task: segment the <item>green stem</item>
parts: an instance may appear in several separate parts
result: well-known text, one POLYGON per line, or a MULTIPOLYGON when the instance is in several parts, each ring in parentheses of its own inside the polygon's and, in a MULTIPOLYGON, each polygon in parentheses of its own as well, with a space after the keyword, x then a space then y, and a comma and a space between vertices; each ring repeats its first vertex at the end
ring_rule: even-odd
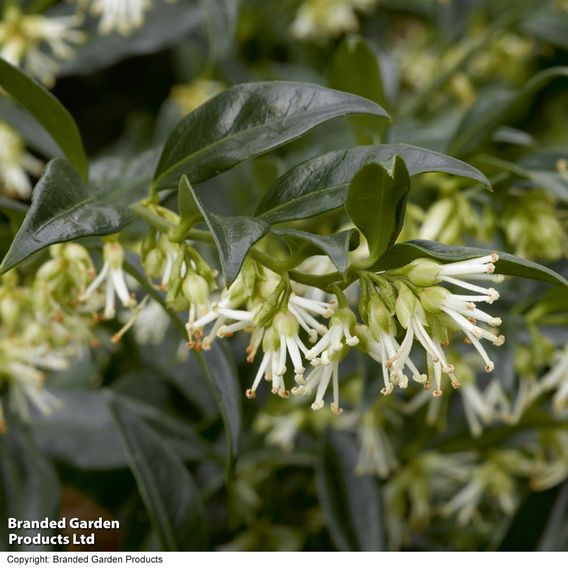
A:
POLYGON ((168 233, 173 230, 177 229, 177 226, 151 211, 141 203, 132 206, 132 210, 135 215, 146 222, 151 226, 164 233, 168 233))

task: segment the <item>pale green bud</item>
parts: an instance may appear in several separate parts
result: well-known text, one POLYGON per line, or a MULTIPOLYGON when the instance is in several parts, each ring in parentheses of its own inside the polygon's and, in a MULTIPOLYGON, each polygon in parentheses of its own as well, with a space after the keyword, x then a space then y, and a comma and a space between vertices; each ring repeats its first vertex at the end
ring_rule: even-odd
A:
POLYGON ((420 258, 413 261, 399 270, 400 273, 405 275, 413 285, 424 287, 431 286, 439 282, 438 277, 440 267, 437 262, 428 259, 420 258))
POLYGON ((374 338, 379 340, 379 331, 391 334, 397 330, 391 314, 387 309, 383 302, 377 298, 373 298, 370 302, 368 311, 369 317, 369 327, 374 338))
POLYGON ((399 293, 396 301, 395 310, 398 319, 404 329, 409 327, 411 319, 415 314, 418 306, 418 300, 412 291, 408 287, 401 285, 399 289, 399 293))
POLYGON ((0 312, 3 324, 7 326, 12 328, 16 326, 18 322, 20 314, 19 304, 13 297, 9 296, 4 298, 0 302, 0 312))
POLYGON ((120 269, 124 262, 124 249, 119 243, 115 242, 105 243, 103 251, 104 260, 109 263, 111 268, 116 269, 120 269))
POLYGON ((420 302, 425 311, 431 313, 435 313, 439 312, 441 306, 451 293, 444 288, 439 286, 423 288, 419 293, 420 302))
POLYGON ((190 304, 203 305, 207 304, 210 293, 210 288, 205 278, 195 273, 189 273, 185 278, 182 287, 184 295, 190 304))
POLYGON ((296 318, 290 313, 286 310, 287 311, 281 311, 276 314, 273 321, 273 327, 278 335, 284 335, 288 337, 293 337, 299 333, 299 324, 296 318))
POLYGON ((163 252, 156 247, 148 252, 143 261, 143 266, 145 271, 148 276, 156 278, 160 277, 162 273, 163 265, 165 259, 163 252))
POLYGON ((263 337, 262 344, 262 348, 265 353, 271 351, 277 351, 280 347, 280 340, 278 335, 272 327, 267 328, 263 337))

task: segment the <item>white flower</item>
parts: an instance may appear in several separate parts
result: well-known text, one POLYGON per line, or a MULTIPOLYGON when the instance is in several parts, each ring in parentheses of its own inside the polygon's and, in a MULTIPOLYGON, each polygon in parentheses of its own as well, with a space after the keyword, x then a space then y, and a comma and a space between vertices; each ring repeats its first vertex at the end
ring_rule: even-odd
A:
POLYGON ((514 476, 526 474, 530 467, 528 460, 519 452, 515 450, 500 449, 492 455, 485 461, 474 469, 469 482, 448 501, 444 507, 443 511, 445 515, 456 515, 458 524, 464 526, 480 517, 479 509, 485 497, 490 497, 489 504, 500 509, 503 514, 510 515, 514 512, 517 500, 517 493, 514 476))
POLYGON ((10 127, 6 124, 0 122, 0 191, 9 195, 14 195, 23 199, 28 199, 31 194, 32 187, 28 174, 35 176, 39 176, 43 166, 42 162, 37 159, 32 155, 25 151, 24 143, 20 136, 10 127))
POLYGON ((121 245, 115 241, 104 245, 103 254, 104 263, 100 272, 80 297, 80 301, 84 301, 90 298, 100 287, 104 285, 105 293, 105 305, 103 315, 104 319, 110 319, 114 317, 116 313, 115 302, 115 295, 118 296, 123 306, 130 309, 136 305, 136 300, 130 293, 127 286, 123 269, 124 255, 124 251, 121 245))
POLYGON ((157 301, 151 301, 138 313, 137 317, 133 323, 134 327, 134 333, 137 342, 143 345, 158 345, 162 343, 166 334, 170 321, 169 317, 163 307, 157 301))
POLYGON ((370 10, 375 4, 377 0, 305 0, 298 10, 291 29, 293 36, 302 39, 310 38, 320 40, 339 35, 343 33, 357 31, 359 25, 355 10, 370 10))
MULTIPOLYGON (((151 0, 92 0, 90 4, 90 10, 93 14, 101 16, 99 27, 99 32, 104 35, 109 34, 114 31, 124 35, 128 35, 137 29, 143 26, 145 18, 145 14, 152 4, 151 0)), ((82 9, 88 1, 80 0, 78 4, 82 9)))
POLYGON ((381 478, 386 478, 398 467, 398 463, 395 453, 384 426, 385 421, 381 411, 382 409, 369 409, 361 418, 358 433, 360 444, 360 450, 355 470, 358 475, 376 475, 381 478))
POLYGON ((292 394, 296 395, 309 396, 316 390, 315 399, 311 406, 312 410, 320 410, 324 405, 323 399, 331 380, 333 384, 333 401, 330 406, 331 411, 335 414, 340 414, 342 411, 339 405, 339 377, 338 372, 340 360, 340 353, 334 352, 328 360, 327 364, 316 364, 311 370, 305 380, 305 384, 300 384, 292 389, 292 394))
POLYGON ((24 15, 16 6, 9 6, 5 12, 4 19, 0 24, 0 56, 15 66, 19 66, 48 86, 52 85, 59 66, 58 60, 70 59, 74 53, 71 44, 80 44, 84 39, 84 34, 75 28, 82 22, 77 16, 47 17, 39 15, 24 15), (44 46, 48 48, 52 55, 48 55, 43 50, 44 46))
POLYGON ((334 353, 342 351, 345 344, 351 347, 357 345, 359 341, 358 337, 350 333, 356 322, 355 316, 351 310, 347 308, 342 308, 331 317, 329 327, 321 338, 307 353, 307 358, 314 364, 320 363, 324 365, 328 365, 331 357, 334 353))
POLYGON ((11 343, 1 345, 2 359, 6 360, 3 364, 3 373, 9 378, 11 403, 15 411, 19 413, 23 420, 29 421, 31 417, 29 402, 43 414, 48 416, 55 409, 60 408, 60 401, 44 388, 45 373, 38 369, 59 371, 69 367, 69 358, 61 351, 52 351, 47 348, 39 348, 25 347, 11 343))
POLYGON ((298 336, 299 324, 293 315, 285 310, 276 314, 270 327, 266 328, 257 328, 253 333, 248 351, 249 355, 247 360, 251 361, 261 341, 262 341, 263 357, 251 388, 246 391, 246 397, 255 398, 257 389, 263 376, 269 381, 272 381, 272 392, 282 397, 289 397, 289 392, 285 387, 283 376, 287 370, 286 362, 289 357, 293 365, 295 381, 300 384, 304 383, 304 369, 302 355, 306 355, 308 350, 298 336))
POLYGON ((556 413, 560 413, 568 408, 568 345, 557 356, 557 360, 554 366, 544 375, 536 386, 531 394, 531 399, 533 400, 543 393, 556 390, 553 399, 553 408, 556 413))
POLYGON ((424 289, 420 295, 420 299, 425 309, 430 312, 442 311, 450 317, 457 326, 465 334, 467 339, 476 349, 484 362, 486 372, 494 371, 494 366, 480 340, 487 339, 497 346, 502 345, 505 341, 505 336, 497 335, 475 324, 479 321, 494 327, 502 324, 501 318, 496 318, 476 307, 476 302, 483 302, 492 303, 494 296, 486 294, 481 296, 469 295, 454 295, 444 288, 438 286, 424 289))

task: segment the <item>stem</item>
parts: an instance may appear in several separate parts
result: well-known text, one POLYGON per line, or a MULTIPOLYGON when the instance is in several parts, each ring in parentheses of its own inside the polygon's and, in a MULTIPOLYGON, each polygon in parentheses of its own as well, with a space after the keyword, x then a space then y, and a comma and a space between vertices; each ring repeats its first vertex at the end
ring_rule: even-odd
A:
POLYGON ((168 233, 172 230, 177 229, 177 226, 149 210, 143 205, 140 203, 133 206, 132 209, 133 213, 140 219, 144 220, 151 226, 164 233, 168 233))

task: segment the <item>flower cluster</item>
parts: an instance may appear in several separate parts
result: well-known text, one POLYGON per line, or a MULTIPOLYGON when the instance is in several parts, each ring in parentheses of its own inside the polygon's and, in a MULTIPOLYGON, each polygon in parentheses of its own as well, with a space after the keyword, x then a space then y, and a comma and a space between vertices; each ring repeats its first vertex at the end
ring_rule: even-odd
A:
POLYGON ((335 37, 344 33, 358 31, 359 25, 356 10, 370 12, 374 7, 377 0, 305 0, 299 7, 292 25, 291 31, 294 36, 301 39, 309 39, 320 41, 335 37))
POLYGON ((93 15, 100 16, 99 28, 99 32, 104 35, 117 32, 123 35, 129 35, 136 30, 144 25, 145 15, 153 3, 149 0, 78 0, 78 9, 80 14, 88 8, 93 15))
POLYGON ((43 165, 39 160, 25 150, 25 146, 21 137, 7 124, 0 122, 0 193, 13 197, 24 199, 28 199, 31 194, 32 186, 28 175, 39 176, 41 172, 43 165))
POLYGON ((73 45, 77 45, 85 39, 85 35, 77 29, 82 20, 76 16, 47 17, 33 14, 25 14, 15 5, 11 5, 6 8, 3 19, 0 23, 0 57, 13 64, 22 68, 48 86, 53 85, 59 66, 59 61, 69 59, 73 56, 73 45), (45 47, 49 50, 50 54, 46 53, 45 47))

